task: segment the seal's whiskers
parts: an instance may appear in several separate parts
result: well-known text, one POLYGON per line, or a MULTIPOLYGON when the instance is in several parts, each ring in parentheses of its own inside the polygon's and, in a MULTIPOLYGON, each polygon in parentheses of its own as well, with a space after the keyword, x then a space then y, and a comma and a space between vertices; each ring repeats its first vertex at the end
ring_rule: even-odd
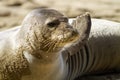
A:
POLYGON ((57 46, 57 44, 58 46, 61 41, 59 40, 57 41, 56 42, 56 43, 53 48, 53 50, 55 50, 57 46))
POLYGON ((56 42, 57 41, 51 41, 49 46, 47 47, 49 47, 47 51, 48 52, 52 51, 54 46, 56 42))
POLYGON ((43 46, 43 48, 48 48, 46 47, 50 46, 51 42, 50 44, 49 40, 46 40, 42 43, 46 45, 43 46))

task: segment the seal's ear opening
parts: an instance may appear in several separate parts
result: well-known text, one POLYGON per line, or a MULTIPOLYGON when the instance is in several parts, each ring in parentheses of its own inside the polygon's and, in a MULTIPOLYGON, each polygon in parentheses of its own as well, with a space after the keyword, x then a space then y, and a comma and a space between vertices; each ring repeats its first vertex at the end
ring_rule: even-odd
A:
POLYGON ((70 55, 72 55, 76 53, 76 51, 80 50, 82 47, 83 45, 84 47, 84 45, 88 39, 90 33, 91 27, 91 18, 89 13, 88 12, 84 14, 79 16, 74 20, 72 21, 71 19, 70 22, 71 20, 72 22, 71 26, 72 24, 73 28, 74 28, 78 31, 79 35, 79 40, 76 46, 75 45, 71 47, 70 51, 70 55))

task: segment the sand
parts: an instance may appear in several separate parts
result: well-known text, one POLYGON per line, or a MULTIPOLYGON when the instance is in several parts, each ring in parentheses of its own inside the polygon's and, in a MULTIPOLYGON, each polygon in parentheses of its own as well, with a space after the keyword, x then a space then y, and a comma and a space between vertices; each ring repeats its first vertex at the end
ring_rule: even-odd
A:
POLYGON ((35 8, 44 7, 56 9, 60 11, 66 15, 66 16, 71 17, 75 17, 81 14, 82 13, 86 12, 90 12, 92 17, 95 18, 99 18, 106 19, 114 21, 120 22, 120 0, 0 0, 0 28, 1 30, 13 27, 14 26, 20 25, 23 19, 26 15, 28 13, 35 8))
MULTIPOLYGON (((27 14, 28 13, 32 10, 39 7, 44 8, 52 8, 58 10, 63 13, 67 16, 73 18, 71 17, 75 17, 85 12, 90 12, 90 13, 93 19, 94 18, 105 19, 113 21, 120 22, 120 0, 0 0, 0 31, 3 30, 16 26, 20 25, 21 24, 23 19, 27 14)), ((120 74, 110 74, 112 75, 107 75, 91 76, 81 78, 81 80, 120 80, 120 74)))

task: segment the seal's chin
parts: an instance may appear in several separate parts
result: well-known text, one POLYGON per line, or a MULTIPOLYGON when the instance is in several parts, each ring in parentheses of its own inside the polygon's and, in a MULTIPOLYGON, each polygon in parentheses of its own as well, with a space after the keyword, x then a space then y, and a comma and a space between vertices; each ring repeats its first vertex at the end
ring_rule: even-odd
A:
POLYGON ((56 39, 54 35, 54 40, 58 42, 58 45, 56 45, 60 48, 64 47, 65 45, 70 44, 77 43, 79 40, 79 34, 77 32, 73 32, 71 33, 67 33, 63 35, 62 34, 57 36, 56 34, 56 39))
POLYGON ((79 36, 76 35, 76 36, 71 37, 62 41, 61 42, 58 46, 63 47, 69 44, 74 44, 78 42, 79 40, 79 36))

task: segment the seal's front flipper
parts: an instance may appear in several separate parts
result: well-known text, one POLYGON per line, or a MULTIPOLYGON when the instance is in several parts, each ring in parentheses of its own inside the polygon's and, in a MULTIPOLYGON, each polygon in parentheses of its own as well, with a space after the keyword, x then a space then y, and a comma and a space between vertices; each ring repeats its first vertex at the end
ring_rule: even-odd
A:
POLYGON ((77 30, 79 34, 79 38, 77 42, 68 48, 68 50, 71 56, 72 55, 73 55, 77 53, 84 45, 88 39, 90 33, 91 27, 91 18, 89 13, 85 13, 85 14, 78 16, 75 20, 71 20, 72 22, 72 24, 70 24, 74 27, 73 28, 77 30))
POLYGON ((89 13, 88 12, 82 15, 78 16, 77 17, 72 23, 73 27, 76 29, 77 29, 78 32, 80 37, 80 41, 86 41, 89 36, 90 31, 91 27, 91 18, 89 13))

